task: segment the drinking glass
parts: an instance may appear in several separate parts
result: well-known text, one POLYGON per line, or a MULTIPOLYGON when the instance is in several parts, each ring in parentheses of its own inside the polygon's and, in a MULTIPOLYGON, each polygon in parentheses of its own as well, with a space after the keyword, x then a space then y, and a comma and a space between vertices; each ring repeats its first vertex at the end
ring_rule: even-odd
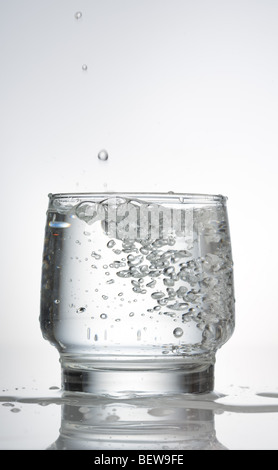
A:
POLYGON ((233 266, 225 196, 218 195, 163 193, 83 193, 79 194, 50 194, 45 235, 42 276, 40 324, 43 336, 59 350, 62 375, 62 389, 66 392, 88 393, 99 396, 125 397, 208 392, 214 388, 214 367, 216 351, 231 337, 234 329, 234 307, 233 266))

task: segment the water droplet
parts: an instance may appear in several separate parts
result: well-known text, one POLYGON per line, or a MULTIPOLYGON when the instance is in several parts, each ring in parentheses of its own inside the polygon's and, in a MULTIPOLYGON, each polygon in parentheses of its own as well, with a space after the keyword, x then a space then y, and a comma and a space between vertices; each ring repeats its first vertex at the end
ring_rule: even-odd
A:
POLYGON ((1 404, 3 405, 1 406, 8 407, 14 407, 14 404, 12 403, 6 402, 1 404))
POLYGON ((134 315, 134 312, 130 312, 129 315, 131 317, 135 316, 134 315))
POLYGON ((85 71, 87 71, 88 67, 87 64, 83 64, 82 66, 82 70, 85 71))
POLYGON ((100 315, 100 318, 105 319, 107 318, 107 314, 103 313, 100 315))
POLYGON ((181 337, 183 335, 183 331, 182 328, 178 328, 180 327, 176 328, 175 328, 173 332, 173 335, 177 338, 181 337))
POLYGON ((82 17, 82 12, 81 11, 77 11, 74 16, 77 20, 81 19, 82 17))
POLYGON ((115 246, 116 242, 114 240, 110 240, 107 244, 108 249, 109 248, 113 248, 115 246))
POLYGON ((105 300, 109 299, 108 298, 108 296, 104 295, 102 295, 102 298, 105 300))
POLYGON ((14 413, 19 413, 21 410, 22 409, 16 408, 12 408, 10 411, 14 413))
POLYGON ((108 159, 108 153, 107 151, 103 149, 104 150, 101 150, 98 154, 98 159, 102 161, 107 161, 108 159))
POLYGON ((55 304, 59 304, 60 302, 60 300, 59 299, 55 299, 54 302, 55 304))

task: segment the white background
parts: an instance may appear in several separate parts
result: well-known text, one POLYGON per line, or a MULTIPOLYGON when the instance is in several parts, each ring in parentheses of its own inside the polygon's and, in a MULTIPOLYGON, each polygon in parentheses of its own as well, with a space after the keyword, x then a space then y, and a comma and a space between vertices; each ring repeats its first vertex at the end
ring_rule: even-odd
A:
POLYGON ((232 339, 217 353, 216 386, 218 390, 231 384, 253 386, 259 389, 278 386, 277 358, 278 354, 277 329, 277 230, 278 18, 278 1, 268 0, 1 0, 0 33, 1 85, 0 89, 1 220, 1 387, 24 386, 30 381, 59 385, 58 353, 41 337, 39 324, 40 280, 45 218, 49 192, 124 191, 220 193, 227 196, 234 259, 236 302, 236 329, 232 339), (104 147, 110 155, 107 163, 98 162, 97 154, 104 147), (74 18, 76 11, 83 12, 80 21, 74 18), (87 64, 87 71, 82 70, 82 64, 87 64))

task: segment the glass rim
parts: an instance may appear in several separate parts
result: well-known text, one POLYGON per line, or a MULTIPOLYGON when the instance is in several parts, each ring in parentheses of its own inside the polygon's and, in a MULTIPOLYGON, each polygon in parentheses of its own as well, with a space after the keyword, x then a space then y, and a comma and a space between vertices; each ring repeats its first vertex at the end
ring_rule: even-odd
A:
POLYGON ((112 197, 121 197, 130 199, 135 198, 165 200, 177 200, 177 202, 190 203, 198 202, 202 203, 225 203, 228 197, 220 194, 217 195, 213 194, 191 193, 162 192, 125 192, 107 191, 105 192, 83 192, 77 193, 49 193, 48 196, 50 200, 61 199, 67 200, 74 199, 79 199, 84 200, 93 198, 103 200, 112 197))

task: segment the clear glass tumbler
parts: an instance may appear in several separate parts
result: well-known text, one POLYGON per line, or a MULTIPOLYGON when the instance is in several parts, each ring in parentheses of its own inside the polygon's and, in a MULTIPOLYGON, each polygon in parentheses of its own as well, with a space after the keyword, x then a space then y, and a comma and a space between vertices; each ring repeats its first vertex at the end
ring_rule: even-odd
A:
POLYGON ((87 193, 81 194, 49 194, 43 261, 40 320, 42 333, 59 351, 62 373, 62 389, 66 392, 90 393, 99 396, 130 397, 140 395, 158 395, 182 393, 199 393, 213 390, 215 353, 232 335, 234 328, 234 307, 233 266, 225 197, 218 195, 122 193, 87 193))

